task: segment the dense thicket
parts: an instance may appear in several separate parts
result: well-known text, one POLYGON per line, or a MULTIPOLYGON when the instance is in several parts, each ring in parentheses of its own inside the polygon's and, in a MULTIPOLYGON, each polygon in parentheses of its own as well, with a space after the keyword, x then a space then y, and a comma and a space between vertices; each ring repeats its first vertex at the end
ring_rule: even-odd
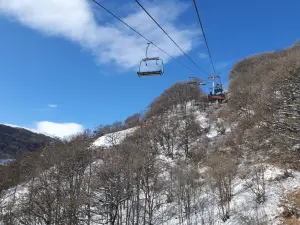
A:
POLYGON ((262 150, 269 153, 269 150, 277 149, 279 154, 289 156, 295 153, 292 158, 296 164, 298 161, 297 155, 300 155, 299 143, 300 139, 300 47, 296 45, 292 47, 281 51, 268 53, 250 57, 243 60, 236 64, 231 71, 230 75, 231 79, 229 86, 229 101, 224 114, 230 123, 235 122, 238 126, 237 130, 242 143, 247 145, 254 150, 262 150))
POLYGON ((185 108, 187 103, 191 102, 202 103, 206 102, 206 99, 201 89, 196 85, 191 85, 186 82, 179 82, 177 83, 176 83, 166 90, 150 104, 148 112, 146 114, 146 118, 153 117, 151 116, 161 114, 175 109, 179 106, 183 108, 185 108))

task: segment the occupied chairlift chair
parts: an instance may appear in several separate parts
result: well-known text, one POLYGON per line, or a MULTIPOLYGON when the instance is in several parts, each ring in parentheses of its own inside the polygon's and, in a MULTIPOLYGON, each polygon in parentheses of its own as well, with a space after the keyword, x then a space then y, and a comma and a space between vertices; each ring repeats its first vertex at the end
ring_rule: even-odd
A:
POLYGON ((147 43, 146 54, 146 58, 142 59, 139 66, 139 71, 137 73, 139 77, 144 76, 151 76, 162 75, 164 71, 163 64, 163 60, 158 57, 156 57, 148 58, 148 54, 147 56, 148 49, 151 43, 147 43), (142 67, 144 64, 147 68, 148 67, 148 63, 146 63, 151 61, 155 61, 156 62, 157 70, 143 71, 142 72, 142 67))
POLYGON ((208 78, 213 79, 213 80, 212 84, 213 82, 212 89, 213 91, 208 95, 208 99, 209 101, 213 101, 217 100, 218 102, 222 102, 226 97, 224 93, 222 83, 221 85, 220 75, 216 75, 218 76, 211 76, 208 78), (215 79, 218 79, 219 81, 220 82, 215 85, 215 79))

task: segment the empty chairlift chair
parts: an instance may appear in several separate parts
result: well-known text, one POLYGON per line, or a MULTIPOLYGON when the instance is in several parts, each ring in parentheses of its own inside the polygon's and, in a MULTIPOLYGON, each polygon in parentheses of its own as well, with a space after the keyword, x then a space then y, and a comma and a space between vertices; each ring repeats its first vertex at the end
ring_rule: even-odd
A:
POLYGON ((152 43, 147 43, 148 45, 146 49, 146 58, 142 59, 139 66, 139 70, 137 73, 139 77, 144 76, 153 76, 162 75, 164 71, 163 64, 163 60, 158 57, 154 57, 148 58, 147 53, 149 46, 152 43))
POLYGON ((197 77, 189 77, 190 80, 187 81, 187 84, 199 86, 201 86, 199 85, 203 86, 205 85, 209 82, 201 80, 197 77))

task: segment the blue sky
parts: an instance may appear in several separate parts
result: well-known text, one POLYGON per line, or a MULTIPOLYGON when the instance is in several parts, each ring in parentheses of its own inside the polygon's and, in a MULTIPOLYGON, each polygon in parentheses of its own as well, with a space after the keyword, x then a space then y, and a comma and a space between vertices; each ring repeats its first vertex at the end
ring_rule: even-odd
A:
MULTIPOLYGON (((153 99, 175 82, 184 80, 189 76, 195 76, 177 62, 167 57, 152 46, 149 50, 150 54, 162 57, 165 61, 165 74, 160 77, 151 77, 139 78, 136 74, 139 61, 143 56, 147 42, 137 36, 101 9, 97 8, 88 0, 68 0, 62 1, 30 0, 22 2, 18 0, 0 0, 1 53, 0 60, 1 87, 0 92, 1 109, 0 114, 0 123, 13 124, 59 135, 68 134, 86 128, 93 128, 98 125, 111 123, 117 120, 124 120, 127 116, 145 109, 153 99)), ((227 74, 233 64, 237 61, 252 54, 280 49, 290 46, 300 35, 298 27, 300 2, 296 0, 285 1, 277 0, 254 0, 250 1, 230 0, 198 0, 198 6, 203 21, 213 58, 225 84, 228 83, 227 74)), ((211 72, 211 67, 206 56, 207 52, 203 43, 192 0, 178 1, 149 1, 140 1, 187 53, 206 71, 211 72)), ((194 70, 203 80, 207 76, 197 69, 156 26, 144 13, 134 1, 123 0, 107 1, 102 0, 101 3, 125 20, 150 39, 194 70)))

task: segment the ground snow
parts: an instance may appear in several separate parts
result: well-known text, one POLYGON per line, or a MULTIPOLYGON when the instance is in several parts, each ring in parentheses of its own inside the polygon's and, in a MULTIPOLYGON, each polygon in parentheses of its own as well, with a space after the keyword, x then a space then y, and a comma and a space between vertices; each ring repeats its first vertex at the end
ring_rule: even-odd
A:
POLYGON ((195 118, 196 120, 202 128, 208 128, 209 126, 207 115, 206 113, 200 111, 196 111, 195 113, 194 111, 195 118))
POLYGON ((13 159, 0 159, 0 165, 6 165, 15 160, 13 159))
MULTIPOLYGON (((217 201, 213 201, 214 195, 213 193, 208 194, 211 201, 202 217, 199 212, 198 215, 192 216, 190 223, 186 221, 179 223, 177 219, 174 218, 166 223, 166 225, 186 225, 190 224, 195 225, 197 224, 202 225, 201 220, 203 220, 206 225, 210 219, 208 217, 214 218, 214 222, 211 224, 218 225, 242 225, 263 224, 262 221, 266 224, 275 225, 280 225, 282 221, 281 212, 282 214, 284 208, 280 207, 281 200, 286 193, 300 188, 300 172, 293 171, 293 177, 291 177, 280 179, 283 175, 285 171, 270 165, 266 165, 265 177, 267 181, 266 188, 266 199, 265 203, 257 204, 255 200, 255 196, 252 192, 246 185, 248 180, 239 178, 235 179, 233 187, 233 197, 231 203, 231 209, 230 218, 225 222, 221 220, 217 204, 217 201), (259 222, 255 220, 258 216, 259 222), (214 215, 210 214, 213 212, 214 215)), ((204 196, 200 196, 199 200, 204 196)))
MULTIPOLYGON (((15 203, 14 207, 16 207, 17 208, 19 204, 21 204, 20 200, 24 199, 25 196, 28 192, 27 185, 28 187, 29 183, 25 183, 11 188, 9 189, 4 193, 2 198, 0 198, 0 208, 4 208, 8 205, 15 201, 15 203)), ((1 225, 1 221, 0 220, 0 225, 1 225)), ((5 213, 4 211, 3 213, 5 213)))
POLYGON ((206 113, 199 111, 195 111, 194 113, 196 120, 203 129, 208 128, 209 128, 209 130, 206 136, 211 139, 217 136, 218 136, 218 132, 216 126, 216 124, 210 124, 209 122, 208 115, 206 113))
POLYGON ((107 134, 103 136, 102 136, 95 141, 94 142, 92 145, 92 146, 97 147, 107 147, 111 146, 115 144, 120 144, 126 137, 127 136, 133 133, 137 128, 138 127, 135 127, 131 128, 117 132, 107 134))
POLYGON ((213 126, 212 127, 209 131, 209 132, 206 136, 209 138, 213 138, 217 136, 218 136, 218 132, 216 128, 213 126))

